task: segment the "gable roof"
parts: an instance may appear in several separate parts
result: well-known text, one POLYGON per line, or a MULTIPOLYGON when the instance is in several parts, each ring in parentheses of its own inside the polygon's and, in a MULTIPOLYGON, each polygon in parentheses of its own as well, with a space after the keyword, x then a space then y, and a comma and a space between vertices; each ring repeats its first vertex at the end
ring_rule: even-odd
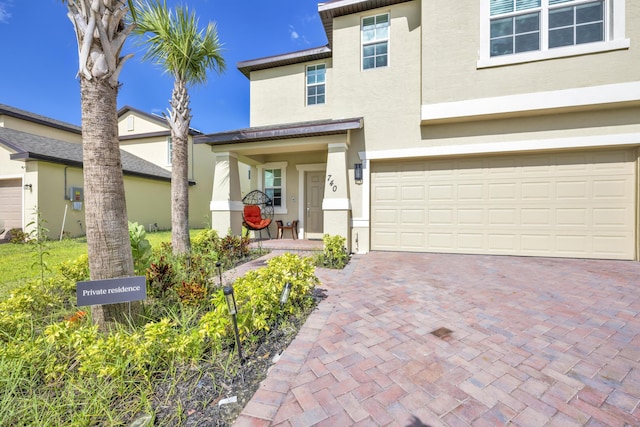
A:
MULTIPOLYGON (((164 117, 154 114, 147 113, 143 111, 133 107, 126 105, 119 109, 117 113, 118 119, 124 115, 129 112, 133 113, 146 119, 156 123, 162 126, 167 126, 167 132, 157 132, 152 135, 145 135, 148 136, 155 136, 158 134, 170 134, 169 126, 166 119, 164 117)), ((192 128, 189 128, 189 135, 198 135, 202 134, 202 132, 192 128)), ((130 136, 120 137, 121 140, 138 138, 142 135, 139 134, 128 137, 130 136)), ((144 134, 141 136, 145 136, 144 134)))
POLYGON ((0 115, 5 115, 27 121, 48 126, 54 128, 74 133, 81 134, 81 127, 76 125, 71 124, 33 113, 3 104, 0 104, 0 115))
MULTIPOLYGON (((31 161, 38 160, 78 167, 82 168, 83 162, 82 144, 63 141, 6 128, 0 126, 0 144, 14 152, 10 156, 10 160, 25 161, 31 161)), ((124 174, 165 181, 171 181, 171 172, 163 168, 120 149, 123 170, 124 174)))
POLYGON ((329 58, 332 56, 333 33, 333 19, 342 16, 411 1, 414 0, 330 0, 323 3, 318 4, 318 11, 323 24, 328 42, 326 46, 318 47, 310 49, 260 58, 237 62, 237 68, 249 79, 251 71, 253 71, 272 68, 315 60, 329 58))

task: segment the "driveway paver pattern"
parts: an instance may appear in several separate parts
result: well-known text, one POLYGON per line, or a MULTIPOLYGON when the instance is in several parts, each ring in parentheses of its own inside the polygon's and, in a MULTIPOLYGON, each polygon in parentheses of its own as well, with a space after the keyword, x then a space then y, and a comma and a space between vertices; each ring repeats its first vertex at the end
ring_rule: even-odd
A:
POLYGON ((640 418, 640 263, 619 261, 376 252, 355 256, 343 271, 319 269, 317 273, 328 296, 320 303, 236 420, 234 426, 345 426, 349 425, 402 426, 639 426, 640 418), (452 331, 447 334, 432 334, 441 327, 452 331))

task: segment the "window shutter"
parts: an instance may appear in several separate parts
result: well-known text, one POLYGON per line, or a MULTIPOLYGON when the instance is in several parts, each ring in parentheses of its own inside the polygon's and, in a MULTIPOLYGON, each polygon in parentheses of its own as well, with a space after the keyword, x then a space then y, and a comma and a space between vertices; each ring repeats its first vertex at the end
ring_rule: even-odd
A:
POLYGON ((500 15, 500 14, 509 13, 514 11, 514 0, 490 0, 490 12, 491 16, 500 15))

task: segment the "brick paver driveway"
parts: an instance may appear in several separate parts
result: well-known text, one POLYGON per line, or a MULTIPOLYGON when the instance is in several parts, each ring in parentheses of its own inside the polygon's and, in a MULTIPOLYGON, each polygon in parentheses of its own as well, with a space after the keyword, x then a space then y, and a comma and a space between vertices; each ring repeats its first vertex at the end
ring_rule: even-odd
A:
POLYGON ((640 263, 611 261, 376 252, 355 257, 344 271, 318 270, 328 296, 315 311, 236 421, 236 426, 254 425, 331 426, 363 425, 432 426, 494 426, 499 425, 544 426, 601 425, 613 426, 640 425, 640 263), (440 337, 431 332, 446 327, 451 333, 440 337))

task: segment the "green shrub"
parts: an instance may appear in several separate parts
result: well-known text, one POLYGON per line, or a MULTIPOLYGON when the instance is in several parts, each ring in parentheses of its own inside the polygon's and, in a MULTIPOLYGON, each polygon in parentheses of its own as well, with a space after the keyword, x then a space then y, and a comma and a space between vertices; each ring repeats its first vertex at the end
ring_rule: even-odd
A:
POLYGON ((336 269, 342 269, 349 263, 349 255, 346 248, 346 238, 338 235, 333 236, 326 234, 323 237, 324 249, 322 253, 317 255, 315 261, 317 266, 336 269))
POLYGON ((147 266, 152 253, 152 248, 149 242, 146 238, 146 232, 144 226, 139 224, 136 222, 133 223, 129 222, 128 225, 130 241, 134 264, 134 269, 137 274, 143 274, 147 266))
POLYGON ((84 281, 89 280, 90 276, 89 265, 89 259, 87 254, 84 254, 79 256, 79 257, 72 261, 67 261, 63 262, 59 265, 58 269, 63 276, 68 280, 72 282, 84 281))
MULTIPOLYGON (((236 280, 233 286, 238 311, 237 318, 239 333, 242 340, 270 329, 280 316, 298 312, 312 304, 311 291, 319 282, 314 273, 315 269, 311 258, 302 258, 297 255, 288 253, 268 260, 266 267, 250 271, 236 280), (285 305, 281 307, 279 300, 282 290, 287 282, 291 283, 292 287, 289 299, 285 305)), ((203 316, 200 322, 200 332, 202 336, 214 340, 229 340, 232 336, 232 327, 227 305, 222 288, 213 295, 211 302, 214 308, 203 316)))
POLYGON ((219 237, 217 231, 209 228, 201 230, 191 239, 192 252, 209 253, 217 251, 217 244, 219 237))

